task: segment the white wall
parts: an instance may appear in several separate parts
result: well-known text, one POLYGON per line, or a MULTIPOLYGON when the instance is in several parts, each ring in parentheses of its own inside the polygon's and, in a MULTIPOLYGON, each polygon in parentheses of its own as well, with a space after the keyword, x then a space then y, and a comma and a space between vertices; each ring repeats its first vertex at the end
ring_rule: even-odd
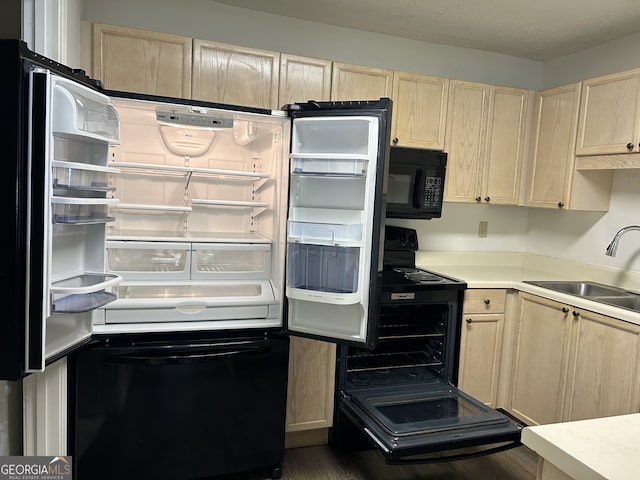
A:
POLYGON ((403 39, 397 37, 326 25, 232 7, 207 0, 85 0, 85 21, 112 24, 176 34, 240 45, 351 63, 467 80, 535 89, 540 89, 543 63, 505 55, 403 39))
MULTIPOLYGON (((598 75, 640 66, 640 34, 630 36, 575 54, 543 63, 480 51, 412 41, 390 36, 330 26, 231 7, 208 0, 85 0, 84 20, 178 34, 228 43, 347 62, 459 79, 540 89, 573 82, 598 75)), ((419 231, 421 248, 435 250, 526 251, 595 264, 640 269, 640 263, 634 259, 636 245, 640 245, 639 233, 631 233, 623 239, 616 258, 605 257, 603 252, 611 237, 620 227, 630 223, 640 223, 640 218, 634 219, 640 188, 635 176, 622 172, 615 175, 610 211, 605 214, 479 205, 445 204, 443 218, 426 221, 397 221, 393 223, 411 225, 419 231), (478 221, 489 221, 488 238, 477 238, 478 221)))
POLYGON ((640 67, 640 33, 623 37, 614 41, 607 42, 595 47, 570 55, 551 60, 544 63, 542 84, 544 89, 576 82, 590 78, 640 67))

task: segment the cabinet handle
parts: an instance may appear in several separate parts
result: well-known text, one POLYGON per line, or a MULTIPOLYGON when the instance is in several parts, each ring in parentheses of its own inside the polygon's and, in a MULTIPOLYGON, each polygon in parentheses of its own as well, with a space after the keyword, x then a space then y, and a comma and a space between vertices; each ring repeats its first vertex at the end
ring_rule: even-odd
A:
POLYGON ((488 202, 490 202, 490 198, 488 195, 486 198, 485 196, 485 201, 488 202))
POLYGON ((479 196, 478 196, 474 199, 478 202, 482 201, 481 200, 481 197, 479 196))
POLYGON ((630 142, 626 145, 627 150, 633 150, 634 146, 634 144, 630 142))
POLYGON ((580 312, 575 310, 573 310, 572 313, 573 316, 576 317, 580 316, 580 312))
POLYGON ((564 202, 558 202, 558 207, 563 208, 565 206, 564 202))
POLYGON ((466 323, 471 324, 473 320, 471 319, 473 318, 466 318, 466 323))
POLYGON ((485 299, 484 300, 484 304, 489 305, 491 302, 492 301, 488 298, 487 298, 485 299))
POLYGON ((567 313, 569 312, 569 308, 565 307, 563 307, 562 310, 563 313, 567 313))
POLYGON ((399 141, 400 140, 396 137, 394 137, 392 141, 393 144, 397 144, 399 141))

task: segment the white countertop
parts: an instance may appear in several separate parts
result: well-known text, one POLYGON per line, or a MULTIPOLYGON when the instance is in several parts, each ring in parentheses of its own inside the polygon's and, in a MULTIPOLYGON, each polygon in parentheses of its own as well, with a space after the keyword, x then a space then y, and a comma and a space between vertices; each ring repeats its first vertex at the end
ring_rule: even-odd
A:
POLYGON ((636 480, 640 478, 640 414, 625 415, 529 427, 523 429, 522 442, 552 464, 576 480, 636 480))
MULTIPOLYGON (((588 268, 569 267, 560 264, 556 261, 548 263, 540 260, 539 264, 540 268, 532 268, 532 266, 503 264, 496 262, 489 264, 468 262, 466 255, 462 257, 459 264, 451 263, 440 263, 429 261, 429 257, 422 256, 416 259, 416 265, 428 270, 465 281, 469 288, 490 288, 513 289, 544 297, 576 307, 616 318, 640 325, 640 313, 625 309, 596 302, 579 297, 524 283, 526 281, 547 280, 588 280, 610 285, 621 286, 616 276, 598 271, 591 272, 588 268)), ((631 287, 640 286, 632 282, 631 287)), ((631 288, 635 291, 640 291, 640 288, 631 288)))

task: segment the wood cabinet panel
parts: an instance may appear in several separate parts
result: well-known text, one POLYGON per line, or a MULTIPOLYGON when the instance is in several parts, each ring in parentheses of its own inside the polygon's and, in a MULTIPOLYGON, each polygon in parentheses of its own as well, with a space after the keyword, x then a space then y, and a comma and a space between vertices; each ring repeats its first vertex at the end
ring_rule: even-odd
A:
POLYGON ((287 432, 331 427, 333 423, 334 383, 336 354, 336 348, 335 344, 291 336, 290 347, 288 390, 286 417, 286 428, 287 432))
POLYGON ((332 77, 331 100, 376 100, 383 97, 391 98, 393 83, 393 71, 384 69, 334 62, 333 65, 332 77))
POLYGON ((227 104, 248 106, 269 109, 274 109, 278 108, 279 53, 263 50, 246 48, 214 42, 195 39, 193 45, 193 90, 192 94, 194 99, 227 104))
POLYGON ((302 102, 310 100, 324 101, 330 99, 331 90, 332 61, 286 54, 282 53, 280 57, 279 92, 279 107, 289 103, 302 102))
POLYGON ((530 92, 525 90, 496 86, 492 86, 489 104, 487 127, 486 149, 483 162, 483 186, 481 194, 484 201, 498 204, 517 205, 520 199, 520 183, 525 150, 525 141, 527 137, 529 104, 530 92))
POLYGON ((503 334, 504 314, 465 314, 463 316, 464 321, 462 325, 460 355, 459 380, 458 385, 461 390, 488 405, 492 407, 496 406, 499 372, 503 334))
POLYGON ((192 39, 180 36, 95 23, 93 27, 93 76, 102 81, 107 89, 183 98, 191 98, 192 39))
POLYGON ((556 302, 524 293, 520 297, 520 308, 519 325, 515 350, 515 363, 513 371, 511 408, 513 413, 524 420, 528 424, 543 424, 562 421, 562 400, 566 386, 567 359, 572 325, 568 311, 562 311, 562 306, 556 302))
POLYGON ((640 412, 640 326, 587 311, 579 310, 580 315, 577 322, 571 353, 571 358, 564 412, 564 420, 569 421, 640 412))
POLYGON ((454 80, 450 84, 445 145, 445 150, 448 154, 448 159, 444 201, 476 202, 481 190, 484 147, 484 142, 486 131, 487 113, 490 85, 458 81, 454 80))
POLYGON ((640 151, 640 69, 613 74, 584 81, 581 99, 581 107, 576 148, 576 155, 588 155, 636 152, 640 151))
POLYGON ((395 71, 393 77, 393 96, 394 106, 392 126, 392 145, 410 147, 443 150, 444 146, 447 106, 449 86, 449 79, 395 71))

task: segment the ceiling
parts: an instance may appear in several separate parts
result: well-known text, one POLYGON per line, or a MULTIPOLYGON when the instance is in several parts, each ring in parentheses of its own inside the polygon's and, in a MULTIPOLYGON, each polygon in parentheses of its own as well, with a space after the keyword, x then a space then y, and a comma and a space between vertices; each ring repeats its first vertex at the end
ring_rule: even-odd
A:
POLYGON ((223 4, 332 25, 392 35, 422 41, 460 47, 479 49, 536 60, 547 60, 576 52, 640 31, 640 0, 214 0, 223 4))

